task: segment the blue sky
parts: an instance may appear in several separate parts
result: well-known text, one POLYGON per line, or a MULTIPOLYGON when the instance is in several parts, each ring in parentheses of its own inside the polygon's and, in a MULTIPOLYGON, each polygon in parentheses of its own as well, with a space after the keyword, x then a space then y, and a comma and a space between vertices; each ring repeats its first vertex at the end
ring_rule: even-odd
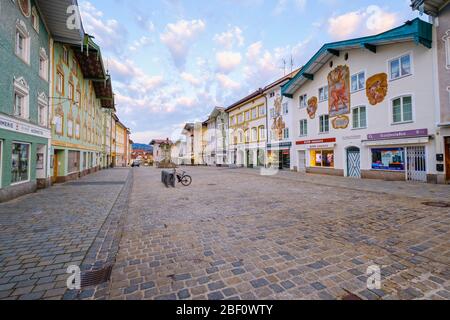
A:
POLYGON ((283 59, 289 60, 292 55, 295 69, 305 63, 324 43, 382 32, 417 16, 409 6, 410 0, 314 0, 160 0, 134 0, 79 0, 85 31, 95 36, 95 41, 102 47, 104 60, 112 76, 118 113, 121 120, 131 128, 134 142, 149 143, 152 138, 177 138, 185 122, 204 120, 215 106, 227 106, 254 90, 284 75, 283 59))

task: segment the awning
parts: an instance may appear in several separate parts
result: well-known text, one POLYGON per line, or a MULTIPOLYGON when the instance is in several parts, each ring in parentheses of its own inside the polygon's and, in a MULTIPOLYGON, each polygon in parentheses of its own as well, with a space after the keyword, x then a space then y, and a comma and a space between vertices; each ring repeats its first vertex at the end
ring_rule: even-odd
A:
POLYGON ((362 141, 363 145, 366 146, 399 146, 406 145, 421 144, 425 144, 429 142, 430 141, 430 137, 420 137, 416 138, 396 139, 387 140, 367 141, 362 141))

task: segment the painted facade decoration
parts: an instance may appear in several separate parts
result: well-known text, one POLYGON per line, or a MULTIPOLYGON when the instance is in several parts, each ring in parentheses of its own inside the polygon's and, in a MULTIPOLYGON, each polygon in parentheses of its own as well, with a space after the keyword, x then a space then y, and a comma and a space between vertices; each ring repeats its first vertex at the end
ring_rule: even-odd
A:
POLYGON ((345 116, 339 116, 335 118, 332 120, 332 124, 334 129, 347 129, 350 123, 350 119, 349 117, 344 115, 345 116))
POLYGON ((19 0, 19 6, 21 10, 24 15, 24 16, 29 17, 31 13, 31 11, 30 0, 19 0))
POLYGON ((385 73, 379 73, 367 79, 366 84, 366 94, 370 104, 374 106, 383 102, 388 93, 388 75, 385 73))
POLYGON ((275 111, 272 128, 274 136, 275 137, 280 141, 283 140, 283 131, 286 127, 286 124, 283 119, 282 107, 283 101, 283 97, 279 94, 275 100, 274 107, 275 105, 275 111))
POLYGON ((349 114, 351 109, 350 104, 351 100, 350 95, 350 71, 348 66, 340 65, 330 72, 328 76, 329 94, 329 115, 331 118, 345 114, 349 114))
POLYGON ((308 114, 311 120, 315 119, 317 110, 318 108, 318 99, 317 97, 313 97, 309 99, 307 103, 308 104, 307 111, 308 114))

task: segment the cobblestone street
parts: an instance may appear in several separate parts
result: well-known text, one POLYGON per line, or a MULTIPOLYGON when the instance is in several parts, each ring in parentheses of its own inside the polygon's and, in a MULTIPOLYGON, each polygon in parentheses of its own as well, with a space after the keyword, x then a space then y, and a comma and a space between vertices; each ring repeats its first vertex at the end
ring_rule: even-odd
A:
POLYGON ((449 201, 450 188, 446 186, 349 179, 337 177, 306 175, 284 172, 272 177, 260 176, 257 170, 239 169, 185 168, 194 180, 192 186, 167 189, 160 183, 160 171, 152 168, 103 170, 78 181, 61 185, 0 205, 0 299, 341 299, 352 293, 363 299, 450 299, 450 209, 425 206, 425 201, 449 201), (66 270, 69 265, 80 265, 84 271, 99 268, 114 263, 111 281, 102 286, 77 292, 66 290, 66 270), (372 265, 380 265, 382 272, 382 290, 367 290, 366 269, 372 265))
POLYGON ((450 209, 424 206, 424 201, 449 201, 450 188, 446 186, 398 183, 305 175, 283 172, 274 177, 262 177, 257 170, 237 169, 187 168, 195 180, 190 188, 167 189, 161 184, 159 170, 143 168, 134 171, 134 184, 119 253, 113 272, 109 298, 115 299, 341 299, 352 293, 363 299, 450 299, 450 209), (372 265, 380 265, 382 272, 382 290, 367 290, 366 269, 372 265))

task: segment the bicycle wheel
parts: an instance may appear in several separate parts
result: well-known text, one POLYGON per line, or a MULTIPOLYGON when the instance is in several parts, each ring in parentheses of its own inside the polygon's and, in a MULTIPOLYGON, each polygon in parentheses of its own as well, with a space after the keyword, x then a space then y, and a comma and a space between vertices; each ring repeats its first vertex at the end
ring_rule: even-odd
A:
POLYGON ((183 177, 181 181, 182 185, 187 187, 188 186, 192 183, 192 178, 190 176, 186 175, 184 176, 183 177))

